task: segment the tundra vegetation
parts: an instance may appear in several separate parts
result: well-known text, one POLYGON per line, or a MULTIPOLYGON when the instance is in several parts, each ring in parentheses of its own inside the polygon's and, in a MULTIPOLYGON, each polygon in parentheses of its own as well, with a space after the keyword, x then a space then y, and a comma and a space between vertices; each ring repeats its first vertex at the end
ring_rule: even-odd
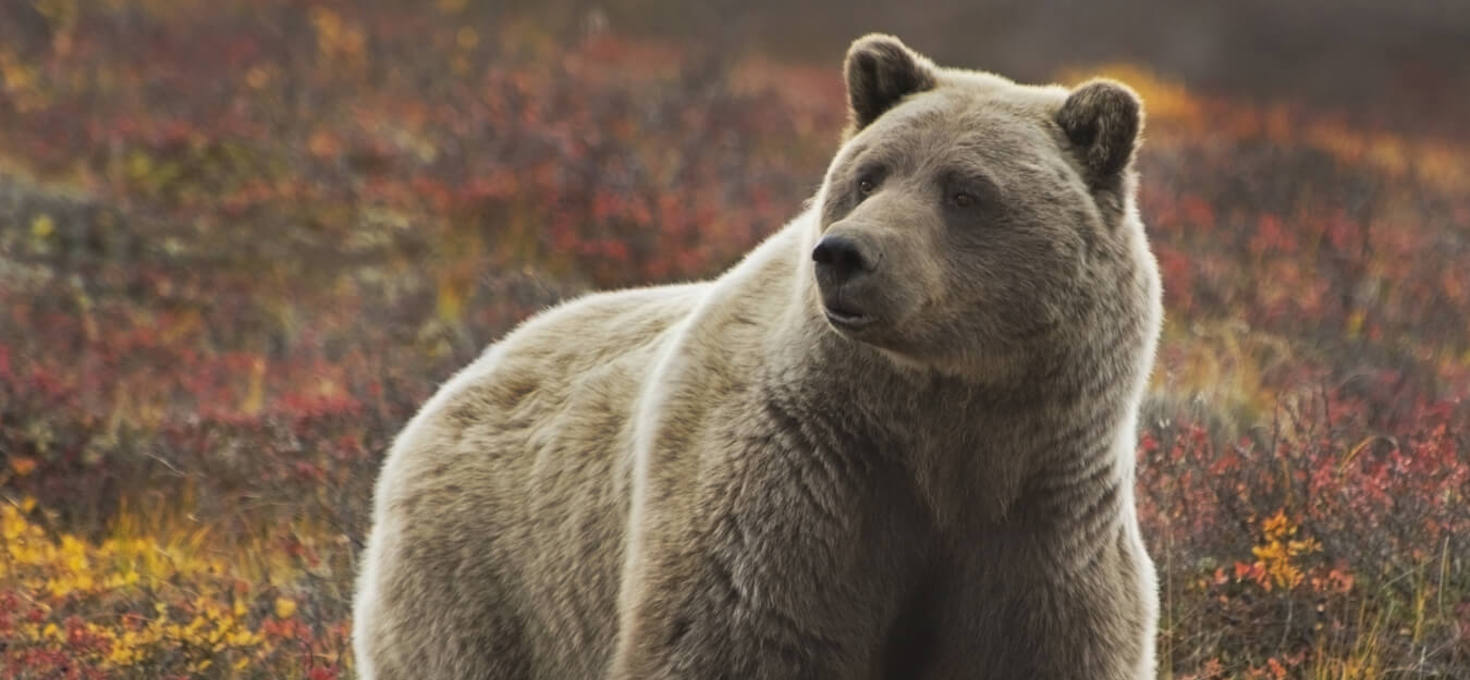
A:
MULTIPOLYGON (((335 678, 351 676, 348 614, 372 482, 390 438, 439 383, 523 317, 582 290, 704 277, 722 269, 793 213, 815 188, 844 123, 843 89, 833 64, 792 63, 752 54, 714 60, 675 44, 599 31, 570 40, 518 21, 477 22, 466 2, 374 3, 356 11, 327 1, 42 0, 14 13, 0 58, 0 676, 20 678, 183 677, 335 678)), ((1470 139, 1350 122, 1330 109, 1192 91, 1133 64, 1097 64, 1055 75, 1070 84, 1100 73, 1129 82, 1148 102, 1140 205, 1163 271, 1168 318, 1138 446, 1140 519, 1161 580, 1160 673, 1171 678, 1470 678, 1470 214, 1470 139)))

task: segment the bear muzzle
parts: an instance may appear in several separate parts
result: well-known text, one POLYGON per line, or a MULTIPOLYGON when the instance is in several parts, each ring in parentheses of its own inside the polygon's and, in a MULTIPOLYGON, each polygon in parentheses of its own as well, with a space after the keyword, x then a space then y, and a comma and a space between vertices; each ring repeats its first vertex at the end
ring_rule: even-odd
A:
POLYGON ((843 331, 857 331, 874 323, 879 318, 870 299, 874 275, 882 258, 872 248, 853 235, 841 234, 828 234, 821 239, 812 252, 816 277, 826 317, 833 326, 843 331))
POLYGON ((819 280, 823 277, 829 278, 832 282, 840 284, 853 277, 872 272, 876 267, 876 262, 857 239, 849 235, 829 234, 822 238, 811 253, 817 268, 819 280))

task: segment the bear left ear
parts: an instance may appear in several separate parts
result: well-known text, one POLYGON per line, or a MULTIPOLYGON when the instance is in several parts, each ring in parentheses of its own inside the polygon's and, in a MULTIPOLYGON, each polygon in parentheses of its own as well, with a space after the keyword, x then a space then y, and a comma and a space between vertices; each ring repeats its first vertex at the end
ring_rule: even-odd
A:
POLYGON ((1142 104, 1138 96, 1127 86, 1112 80, 1093 80, 1078 87, 1069 96, 1057 114, 1055 119, 1067 136, 1086 171, 1088 184, 1095 189, 1112 185, 1129 165, 1137 147, 1143 122, 1142 104))
POLYGON ((906 96, 935 87, 934 66, 924 57, 909 49, 896 37, 880 34, 870 34, 855 41, 849 49, 844 66, 850 106, 850 122, 848 136, 866 127, 906 96))

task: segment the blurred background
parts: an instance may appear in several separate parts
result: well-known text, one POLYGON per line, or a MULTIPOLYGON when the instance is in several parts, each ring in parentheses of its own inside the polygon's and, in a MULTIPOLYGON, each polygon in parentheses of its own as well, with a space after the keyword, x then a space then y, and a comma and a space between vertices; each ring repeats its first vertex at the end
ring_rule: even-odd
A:
POLYGON ((867 31, 891 32, 944 65, 984 68, 1027 81, 1072 83, 1105 74, 1135 86, 1149 109, 1139 202, 1165 277, 1168 319, 1138 448, 1140 517, 1162 577, 1161 678, 1470 678, 1470 132, 1470 5, 1446 1, 1060 2, 744 3, 408 0, 0 0, 0 677, 350 678, 350 594, 376 468, 393 435, 442 380, 526 316, 584 290, 711 277, 792 216, 815 190, 845 121, 840 63, 848 41, 867 31))

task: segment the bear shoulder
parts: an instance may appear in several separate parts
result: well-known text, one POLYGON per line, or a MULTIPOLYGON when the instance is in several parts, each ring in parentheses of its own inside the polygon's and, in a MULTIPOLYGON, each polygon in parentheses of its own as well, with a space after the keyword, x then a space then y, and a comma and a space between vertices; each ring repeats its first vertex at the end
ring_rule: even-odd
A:
POLYGON ((697 304, 707 284, 683 284, 594 293, 557 305, 528 319, 444 383, 401 432, 390 451, 380 480, 380 491, 392 494, 392 488, 409 485, 427 469, 439 469, 456 450, 485 448, 486 440, 525 430, 528 424, 539 430, 559 425, 555 415, 581 392, 595 391, 609 403, 632 399, 637 383, 635 376, 653 360, 659 340, 697 304))

